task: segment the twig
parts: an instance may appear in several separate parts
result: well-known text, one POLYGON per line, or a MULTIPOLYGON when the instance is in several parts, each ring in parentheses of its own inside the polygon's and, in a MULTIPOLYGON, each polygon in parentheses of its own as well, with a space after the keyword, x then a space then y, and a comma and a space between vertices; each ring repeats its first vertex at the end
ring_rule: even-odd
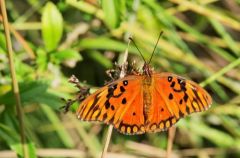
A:
POLYGON ((88 24, 84 23, 79 23, 71 32, 67 34, 67 37, 65 41, 59 46, 59 50, 63 50, 70 47, 73 42, 77 40, 78 40, 79 36, 82 35, 88 31, 90 27, 88 24))
MULTIPOLYGON (((111 137, 113 128, 113 125, 109 125, 108 131, 106 137, 103 150, 102 153, 101 158, 104 158, 107 152, 107 151, 111 137)), ((130 43, 130 39, 128 42, 128 46, 126 50, 125 51, 125 52, 121 68, 122 68, 120 74, 119 78, 123 78, 126 74, 125 68, 126 66, 128 54, 128 48, 130 43)))
POLYGON ((1 0, 0 2, 1 8, 1 12, 3 19, 4 30, 6 39, 6 42, 8 53, 9 62, 11 75, 12 79, 12 83, 13 91, 16 101, 16 106, 18 118, 20 129, 20 133, 22 148, 23 156, 24 158, 28 158, 29 157, 26 150, 25 149, 25 134, 24 129, 23 114, 22 110, 20 97, 18 83, 17 81, 15 69, 13 57, 13 52, 11 40, 10 35, 8 20, 6 11, 5 0, 1 0))
MULTIPOLYGON (((15 28, 10 24, 8 24, 9 29, 12 34, 14 35, 16 39, 22 46, 28 54, 28 55, 30 58, 31 59, 35 59, 36 57, 32 49, 22 36, 19 32, 15 30, 15 28)), ((3 20, 3 18, 0 14, 0 22, 4 21, 3 20)))
POLYGON ((170 158, 171 157, 172 147, 175 134, 176 129, 177 128, 173 126, 169 129, 168 134, 168 142, 167 149, 166 158, 170 158))

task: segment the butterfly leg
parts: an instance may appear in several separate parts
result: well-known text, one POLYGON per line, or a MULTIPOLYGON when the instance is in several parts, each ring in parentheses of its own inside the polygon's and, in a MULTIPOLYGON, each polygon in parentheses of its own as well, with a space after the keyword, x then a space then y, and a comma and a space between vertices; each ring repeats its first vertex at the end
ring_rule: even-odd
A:
POLYGON ((136 61, 134 60, 130 65, 128 68, 128 70, 127 74, 130 75, 140 75, 140 73, 139 69, 136 68, 136 61))
POLYGON ((59 108, 65 110, 63 111, 65 115, 69 110, 69 109, 74 102, 76 102, 76 100, 74 100, 70 99, 66 100, 64 98, 60 98, 65 102, 65 105, 59 108))
POLYGON ((122 71, 127 72, 125 71, 127 68, 127 64, 128 66, 127 62, 122 65, 120 65, 116 63, 114 64, 115 68, 113 69, 107 70, 106 73, 111 79, 111 80, 106 82, 105 84, 108 84, 120 78, 121 73, 122 71))

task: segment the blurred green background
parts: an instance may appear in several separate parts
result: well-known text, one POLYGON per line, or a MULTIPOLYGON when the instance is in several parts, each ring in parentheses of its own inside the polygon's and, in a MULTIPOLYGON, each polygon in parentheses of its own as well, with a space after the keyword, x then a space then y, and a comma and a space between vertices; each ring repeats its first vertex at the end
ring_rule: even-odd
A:
MULTIPOLYGON (((173 143, 173 157, 197 157, 202 158, 215 157, 219 158, 240 157, 240 35, 240 0, 111 0, 57 0, 53 1, 41 0, 14 0, 6 1, 6 5, 12 38, 15 68, 20 88, 21 101, 24 114, 24 128, 26 133, 27 145, 30 157, 99 157, 107 130, 107 125, 96 123, 81 122, 75 117, 74 112, 78 105, 74 104, 70 112, 66 114, 59 108, 65 104, 60 98, 74 98, 77 91, 73 84, 68 83, 68 78, 73 74, 77 76, 81 82, 93 88, 92 91, 103 85, 105 81, 109 80, 105 71, 114 67, 114 63, 122 60, 124 52, 127 47, 128 37, 132 36, 146 59, 149 59, 160 31, 164 31, 151 64, 159 72, 168 71, 190 78, 204 86, 211 95, 214 101, 212 106, 208 111, 191 115, 179 121, 176 125, 176 133, 173 143)), ((1 25, 0 40, 0 158, 16 157, 16 153, 22 157, 19 127, 18 119, 16 113, 15 99, 11 90, 11 79, 3 25, 1 25)), ((167 144, 167 132, 129 136, 120 134, 114 130, 110 144, 108 157, 148 158, 153 157, 164 157, 167 144)), ((128 60, 131 64, 134 60, 139 69, 144 62, 132 44, 129 49, 128 60)))

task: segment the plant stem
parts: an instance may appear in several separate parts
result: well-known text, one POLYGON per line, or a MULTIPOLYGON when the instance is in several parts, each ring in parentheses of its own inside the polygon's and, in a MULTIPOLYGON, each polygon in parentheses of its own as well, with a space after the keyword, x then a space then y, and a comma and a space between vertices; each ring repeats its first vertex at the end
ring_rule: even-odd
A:
POLYGON ((167 153, 166 158, 170 158, 171 156, 173 141, 175 136, 176 126, 175 128, 174 126, 170 128, 168 132, 168 138, 167 153))
POLYGON ((21 106, 21 102, 20 97, 18 84, 16 76, 15 68, 14 64, 13 55, 12 42, 11 44, 10 30, 6 11, 5 0, 1 0, 0 2, 1 8, 1 13, 3 17, 3 23, 6 40, 6 44, 7 48, 9 61, 10 69, 12 80, 12 84, 13 92, 15 97, 16 103, 16 107, 18 118, 20 129, 20 133, 22 148, 22 153, 24 158, 27 158, 28 156, 25 149, 25 135, 24 128, 23 115, 21 106))
MULTIPOLYGON (((104 144, 104 147, 102 153, 101 158, 104 158, 107 152, 108 147, 110 142, 113 128, 113 125, 110 125, 108 129, 108 130, 104 144)), ((126 50, 125 51, 122 64, 122 67, 119 78, 123 78, 126 74, 125 69, 125 65, 127 62, 128 54, 128 50, 130 42, 130 39, 128 42, 128 46, 126 50)))

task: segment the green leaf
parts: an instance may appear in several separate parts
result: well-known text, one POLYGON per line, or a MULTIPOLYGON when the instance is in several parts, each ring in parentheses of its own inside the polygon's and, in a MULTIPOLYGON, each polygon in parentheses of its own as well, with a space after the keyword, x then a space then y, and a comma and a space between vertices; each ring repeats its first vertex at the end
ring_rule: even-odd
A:
POLYGON ((61 14, 57 8, 53 3, 49 2, 48 2, 44 8, 43 10, 42 17, 42 36, 47 50, 50 51, 54 50, 57 46, 62 36, 63 28, 63 19, 61 14))
MULTIPOLYGON (((19 133, 18 133, 14 130, 3 124, 0 124, 0 138, 4 140, 9 145, 11 149, 15 151, 19 157, 23 157, 22 149, 22 145, 20 141, 19 133)), ((27 154, 29 158, 34 158, 38 157, 36 155, 35 145, 30 141, 28 141, 25 145, 26 154, 27 154)))
POLYGON ((124 2, 122 2, 118 0, 102 0, 102 6, 104 13, 104 20, 106 25, 111 29, 117 28, 120 24, 120 20, 121 8, 125 9, 124 8, 124 2))
POLYGON ((51 54, 51 60, 56 63, 58 64, 63 62, 64 61, 68 60, 81 61, 82 59, 82 57, 78 51, 71 49, 65 49, 67 50, 58 51, 51 54))
POLYGON ((203 137, 204 137, 215 144, 220 147, 230 147, 234 144, 234 140, 229 134, 224 132, 210 127, 201 122, 197 122, 191 121, 190 124, 190 128, 189 130, 203 137))
MULTIPOLYGON (((21 100, 23 104, 34 103, 42 104, 46 104, 50 106, 55 109, 59 109, 59 105, 63 104, 62 103, 60 97, 61 96, 56 96, 56 95, 49 92, 48 91, 48 84, 41 82, 37 82, 31 81, 33 82, 29 82, 19 83, 20 89, 21 100)), ((0 104, 2 104, 6 105, 7 108, 12 108, 12 107, 15 103, 14 95, 13 94, 11 90, 10 92, 9 92, 2 96, 0 96, 0 104)))
POLYGON ((48 59, 47 60, 47 55, 46 51, 45 51, 42 49, 37 49, 36 53, 37 55, 36 62, 39 70, 42 71, 47 69, 48 59))
POLYGON ((44 105, 41 106, 41 107, 44 112, 45 113, 47 118, 49 119, 51 123, 54 127, 58 135, 61 139, 61 140, 64 144, 66 146, 70 148, 72 148, 74 145, 73 139, 72 139, 68 133, 68 132, 61 121, 58 117, 56 113, 48 106, 44 105))
MULTIPOLYGON (((127 46, 127 44, 122 42, 105 37, 101 37, 97 38, 85 38, 80 41, 78 45, 80 48, 87 49, 94 49, 107 50, 111 50, 115 51, 124 52, 126 50, 127 46)), ((132 53, 139 54, 139 53, 135 47, 131 45, 129 47, 129 53, 132 53)))
POLYGON ((213 19, 209 19, 210 22, 214 28, 218 33, 218 34, 222 36, 222 38, 233 52, 237 57, 238 55, 239 57, 240 53, 238 46, 234 40, 226 31, 223 25, 218 22, 218 21, 213 19))
POLYGON ((110 68, 113 66, 112 63, 112 62, 99 52, 95 51, 92 51, 88 52, 88 54, 91 58, 99 63, 104 66, 104 67, 109 69, 110 68))

